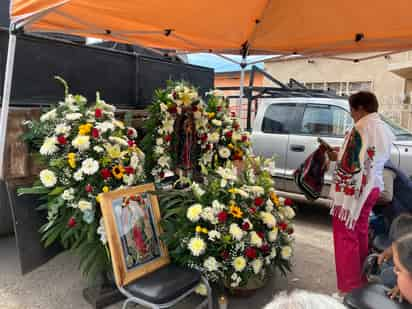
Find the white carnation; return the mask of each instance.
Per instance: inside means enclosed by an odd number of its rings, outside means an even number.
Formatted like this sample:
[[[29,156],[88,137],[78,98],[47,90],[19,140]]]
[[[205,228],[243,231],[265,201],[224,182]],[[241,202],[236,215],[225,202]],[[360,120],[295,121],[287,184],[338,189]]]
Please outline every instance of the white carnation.
[[[94,174],[98,171],[99,167],[99,162],[91,158],[88,158],[82,162],[82,172],[87,175],[92,175]]]
[[[84,179],[82,170],[80,169],[73,174],[73,177],[76,181],[80,181]]]
[[[99,146],[94,146],[93,149],[95,152],[100,153],[104,152],[104,148],[103,148]]]
[[[108,121],[103,121],[105,122],[98,123],[96,126],[97,129],[103,133],[107,132],[108,130],[112,130],[113,132],[114,128],[114,124],[113,123]]]
[[[229,149],[226,147],[220,147],[218,152],[219,152],[220,157],[224,159],[226,159],[230,157],[231,153],[230,149]]]
[[[201,218],[204,220],[209,222],[213,224],[217,224],[218,222],[217,217],[216,219],[215,213],[212,207],[205,207],[202,212],[201,214]]]
[[[72,141],[72,145],[80,151],[84,151],[90,148],[90,137],[88,136],[79,135]]]
[[[46,169],[41,171],[39,176],[41,181],[44,186],[49,188],[54,186],[57,182],[57,178],[54,172],[50,170]]]

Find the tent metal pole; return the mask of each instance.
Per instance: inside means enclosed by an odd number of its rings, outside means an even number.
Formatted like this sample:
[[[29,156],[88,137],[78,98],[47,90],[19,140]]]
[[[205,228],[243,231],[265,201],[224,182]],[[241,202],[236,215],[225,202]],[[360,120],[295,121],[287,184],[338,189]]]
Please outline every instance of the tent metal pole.
[[[242,61],[240,64],[241,69],[240,72],[240,84],[239,103],[238,112],[239,110],[238,116],[241,120],[242,102],[242,101],[244,94],[244,86],[245,68],[247,64],[246,61],[246,56],[244,56],[242,57]]]
[[[10,32],[9,37],[8,51],[5,75],[3,93],[2,104],[0,118],[0,180],[4,180],[5,172],[5,162],[4,162],[6,146],[6,136],[8,119],[8,115],[12,82],[14,63],[16,44],[16,35],[11,33]]]

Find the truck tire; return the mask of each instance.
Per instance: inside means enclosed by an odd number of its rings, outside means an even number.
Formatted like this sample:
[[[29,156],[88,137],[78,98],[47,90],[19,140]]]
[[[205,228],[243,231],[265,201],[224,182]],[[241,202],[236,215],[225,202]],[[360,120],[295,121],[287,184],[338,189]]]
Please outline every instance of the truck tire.
[[[12,234],[13,234],[13,220],[8,195],[6,184],[4,180],[0,180],[0,236],[6,236]]]

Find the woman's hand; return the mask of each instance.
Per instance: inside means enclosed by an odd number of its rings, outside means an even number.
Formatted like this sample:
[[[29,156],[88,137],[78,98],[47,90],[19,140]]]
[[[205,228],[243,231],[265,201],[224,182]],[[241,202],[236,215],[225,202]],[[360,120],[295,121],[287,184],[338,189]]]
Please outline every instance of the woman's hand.
[[[380,254],[379,255],[377,261],[377,262],[380,266],[383,262],[385,262],[389,260],[393,257],[392,247],[391,246],[387,248]]]
[[[387,292],[387,294],[392,300],[398,299],[400,303],[401,301],[402,303],[403,299],[402,295],[398,286],[396,284],[396,286]]]

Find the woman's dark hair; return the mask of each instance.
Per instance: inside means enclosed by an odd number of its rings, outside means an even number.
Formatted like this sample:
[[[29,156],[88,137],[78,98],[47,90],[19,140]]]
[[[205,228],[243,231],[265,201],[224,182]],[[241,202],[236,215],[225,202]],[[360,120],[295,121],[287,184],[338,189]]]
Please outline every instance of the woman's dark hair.
[[[400,238],[406,234],[412,233],[412,215],[410,214],[401,214],[395,219],[393,221],[390,227],[389,235],[390,241],[394,241]]]
[[[366,91],[361,91],[351,95],[349,98],[349,103],[351,108],[355,110],[358,110],[361,106],[366,112],[370,113],[377,112],[378,110],[378,105],[379,105],[376,97],[373,93]]]
[[[397,249],[400,262],[405,269],[410,273],[412,274],[412,233],[403,236],[394,242],[396,249]]]

